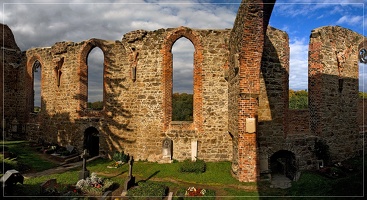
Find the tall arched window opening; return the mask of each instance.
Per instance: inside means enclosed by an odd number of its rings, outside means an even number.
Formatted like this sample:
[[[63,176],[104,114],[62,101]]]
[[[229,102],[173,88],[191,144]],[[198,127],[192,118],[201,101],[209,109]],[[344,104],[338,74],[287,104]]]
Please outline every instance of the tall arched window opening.
[[[34,99],[33,106],[33,112],[37,112],[41,111],[41,75],[41,71],[42,67],[40,62],[37,60],[36,60],[33,65],[32,69],[33,77],[33,101]]]
[[[87,97],[88,104],[88,108],[92,110],[102,110],[103,108],[103,85],[104,67],[103,62],[104,64],[104,58],[102,50],[99,48],[93,48],[88,55],[87,59],[88,71],[88,99]]]
[[[172,121],[193,121],[193,79],[194,59],[194,55],[195,49],[192,42],[185,38],[181,38],[176,41],[172,47],[173,67],[172,82],[173,86],[172,93]]]

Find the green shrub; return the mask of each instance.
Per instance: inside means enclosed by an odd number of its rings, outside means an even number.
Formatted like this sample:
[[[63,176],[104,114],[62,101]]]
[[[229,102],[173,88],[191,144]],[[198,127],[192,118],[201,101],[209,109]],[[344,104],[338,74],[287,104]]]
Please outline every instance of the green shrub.
[[[129,160],[129,155],[127,155],[123,152],[125,151],[119,152],[117,150],[113,156],[113,160],[117,162],[117,161],[121,161],[127,163]]]
[[[139,182],[138,187],[135,187],[128,190],[127,195],[129,198],[130,199],[141,199],[141,197],[145,197],[147,199],[162,199],[166,194],[166,192],[168,188],[164,185],[158,183],[150,182]]]
[[[182,162],[179,168],[180,173],[181,172],[198,173],[202,173],[206,171],[206,164],[204,160],[197,159],[195,162],[194,160],[194,162],[187,159],[188,160],[184,160],[184,162]]]

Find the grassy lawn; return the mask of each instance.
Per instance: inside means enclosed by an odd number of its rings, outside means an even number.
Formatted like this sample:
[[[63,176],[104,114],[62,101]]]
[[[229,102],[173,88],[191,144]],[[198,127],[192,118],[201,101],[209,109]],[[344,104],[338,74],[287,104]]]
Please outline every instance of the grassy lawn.
[[[18,165],[14,167],[19,171],[30,169],[33,171],[41,171],[55,167],[58,165],[46,159],[43,159],[38,152],[36,152],[29,146],[29,142],[25,141],[1,141],[0,143],[2,147],[8,147],[7,151],[14,153],[17,156],[16,161],[18,163],[13,163],[11,164]],[[2,153],[0,156],[1,161],[4,162],[4,157]],[[10,160],[6,160],[7,163]]]
[[[363,157],[349,161],[356,169],[345,177],[336,179],[330,179],[313,172],[303,172],[299,180],[292,183],[292,187],[287,189],[280,189],[270,188],[270,182],[248,183],[242,183],[233,178],[230,173],[231,162],[218,162],[214,163],[208,162],[206,172],[197,174],[193,173],[182,173],[178,170],[181,163],[162,164],[138,161],[134,163],[133,170],[133,174],[136,178],[136,182],[147,181],[159,182],[169,187],[170,191],[176,191],[191,186],[215,190],[217,196],[226,197],[226,199],[237,199],[244,196],[248,199],[258,199],[264,197],[274,198],[278,197],[303,196],[339,196],[352,196],[363,195]],[[60,185],[64,187],[68,184],[75,185],[78,180],[80,167],[62,173],[39,177],[25,179],[24,185],[18,184],[14,193],[21,196],[34,196],[39,194],[39,185],[47,180],[55,178]],[[107,178],[115,182],[120,187],[115,190],[113,195],[117,195],[121,194],[122,188],[128,175],[128,165],[126,164],[119,168],[108,168],[114,161],[103,159],[97,159],[87,164],[87,168],[91,173],[95,172],[100,176]],[[51,167],[53,163],[43,164],[38,164],[43,161],[39,158],[37,153],[32,153],[30,148],[22,142],[10,142],[6,144],[10,149],[14,147],[14,151],[19,155],[19,159],[31,166],[38,172]]]

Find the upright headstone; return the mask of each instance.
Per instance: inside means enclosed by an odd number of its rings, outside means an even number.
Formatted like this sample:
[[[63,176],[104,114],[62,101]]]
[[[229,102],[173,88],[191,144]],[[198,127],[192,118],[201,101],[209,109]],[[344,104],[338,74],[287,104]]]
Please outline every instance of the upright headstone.
[[[6,193],[4,194],[12,194],[13,192],[13,186],[15,186],[18,182],[22,184],[23,184],[24,178],[19,172],[13,169],[11,170],[6,171],[6,173],[0,178],[0,182],[3,190],[2,191]]]
[[[196,161],[197,158],[198,146],[197,140],[192,140],[191,143],[191,159],[192,161]]]
[[[173,160],[172,159],[172,151],[173,147],[172,143],[173,143],[171,139],[167,138],[163,140],[162,147],[162,155],[163,159]]]
[[[124,189],[121,195],[124,196],[126,195],[128,189],[129,189],[135,185],[135,178],[132,174],[133,164],[134,160],[132,155],[131,157],[128,163],[129,163],[129,173],[128,178],[125,182],[124,185]]]
[[[52,190],[56,189],[57,185],[57,180],[55,179],[50,179],[46,181],[41,184],[40,185],[40,194],[43,195],[47,189],[54,189]]]
[[[88,150],[84,149],[83,154],[82,153],[81,157],[83,160],[83,165],[82,169],[79,173],[79,180],[83,179],[87,179],[85,178],[89,177],[89,172],[86,167],[86,159],[88,156],[87,151]]]

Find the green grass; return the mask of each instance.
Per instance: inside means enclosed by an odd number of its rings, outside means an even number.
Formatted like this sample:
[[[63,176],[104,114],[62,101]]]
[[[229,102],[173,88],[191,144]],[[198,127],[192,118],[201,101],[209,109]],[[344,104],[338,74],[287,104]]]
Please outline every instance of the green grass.
[[[18,165],[25,165],[34,170],[35,171],[41,171],[52,168],[58,165],[56,165],[56,164],[41,158],[38,153],[33,150],[29,145],[29,142],[25,141],[1,141],[1,146],[5,146],[8,147],[8,151],[9,151],[16,154],[17,155],[17,159],[16,160],[18,163]],[[4,159],[2,156],[1,158],[2,162]]]
[[[134,162],[133,173],[137,182],[144,181],[150,181],[159,182],[169,187],[170,191],[174,191],[192,186],[215,190],[217,196],[228,196],[228,199],[236,199],[236,197],[244,197],[252,199],[256,199],[264,197],[280,197],[285,198],[293,196],[308,196],[309,198],[320,196],[353,196],[362,195],[363,187],[363,176],[362,172],[363,168],[363,157],[352,159],[348,162],[357,170],[349,174],[346,178],[330,179],[313,172],[303,172],[298,182],[293,182],[292,187],[284,190],[282,189],[270,188],[270,183],[266,182],[250,183],[241,183],[230,175],[231,162],[214,162],[216,163],[207,162],[207,170],[203,173],[183,173],[179,172],[180,163],[162,164],[138,161]],[[79,174],[81,167],[59,174],[55,174],[47,176],[25,179],[24,185],[17,185],[17,195],[37,195],[39,191],[39,185],[45,181],[53,178],[57,179],[57,182],[62,185],[75,185],[78,180]],[[128,163],[119,168],[106,168],[115,161],[101,159],[97,159],[86,164],[90,173],[95,172],[103,177],[108,178],[122,187],[128,175]],[[24,147],[26,143],[9,142],[5,145],[18,150],[14,151],[22,157]],[[34,155],[34,160],[37,160],[37,153],[32,153],[28,148],[27,155]],[[21,161],[27,163],[30,159],[24,159]],[[39,166],[39,164],[32,164],[32,166]],[[41,171],[39,167],[36,169]]]

